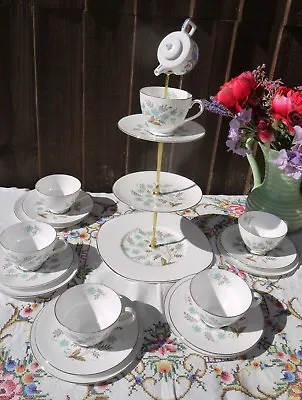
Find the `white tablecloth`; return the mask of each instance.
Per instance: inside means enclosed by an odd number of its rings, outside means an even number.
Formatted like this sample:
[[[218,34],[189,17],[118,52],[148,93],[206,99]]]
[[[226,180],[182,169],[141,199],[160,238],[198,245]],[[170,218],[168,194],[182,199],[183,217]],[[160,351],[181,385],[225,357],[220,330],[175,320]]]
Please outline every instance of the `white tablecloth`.
[[[59,233],[76,246],[80,261],[79,273],[73,283],[94,282],[101,282],[133,301],[143,322],[144,333],[143,358],[137,361],[133,370],[113,381],[93,386],[77,385],[61,381],[45,373],[33,358],[30,347],[29,335],[32,322],[45,303],[41,300],[34,302],[21,302],[0,293],[0,400],[42,399],[63,400],[140,399],[166,400],[179,399],[287,399],[302,398],[302,298],[301,294],[302,278],[300,269],[292,277],[276,280],[253,277],[221,261],[220,267],[231,270],[245,279],[251,287],[266,294],[264,314],[266,323],[265,334],[256,351],[236,360],[215,360],[194,352],[185,346],[170,332],[163,315],[164,296],[171,284],[149,284],[130,281],[117,275],[103,263],[96,249],[95,242],[98,230],[103,222],[127,212],[131,212],[127,206],[121,203],[111,194],[92,194],[97,203],[89,220],[80,226]],[[217,234],[226,226],[235,222],[237,217],[244,211],[245,198],[241,196],[204,196],[200,205],[181,214],[194,220],[206,234],[214,247]],[[14,203],[26,190],[11,188],[0,188],[0,231],[11,224],[18,221],[13,212]],[[289,235],[301,253],[302,247],[302,234],[297,233]]]

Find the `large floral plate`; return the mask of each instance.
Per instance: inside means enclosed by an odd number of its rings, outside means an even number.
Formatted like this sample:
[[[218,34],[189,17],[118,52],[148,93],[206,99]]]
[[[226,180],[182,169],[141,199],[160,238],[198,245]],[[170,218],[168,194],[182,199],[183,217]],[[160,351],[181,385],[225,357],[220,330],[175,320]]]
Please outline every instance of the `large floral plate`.
[[[107,380],[120,373],[131,364],[132,364],[141,348],[142,344],[143,338],[139,331],[139,324],[137,320],[127,328],[115,330],[111,336],[105,341],[94,347],[86,348],[81,347],[76,344],[71,342],[66,336],[59,332],[59,328],[55,326],[53,313],[54,301],[51,301],[38,315],[33,324],[31,332],[31,348],[36,359],[46,371],[60,379],[75,383],[87,384]],[[41,337],[41,331],[49,330],[48,337],[50,337],[50,347],[54,353],[48,357],[51,350],[47,348],[47,341]],[[57,362],[62,357],[62,363],[59,363],[57,368],[52,364],[51,360]],[[71,368],[76,373],[69,373],[62,370]],[[48,316],[50,319],[50,324],[42,329],[42,325],[48,322]],[[107,366],[111,364],[114,365],[108,369],[103,363],[104,359]],[[133,346],[126,350],[127,345],[131,346],[130,341]],[[121,344],[121,336],[124,340]],[[102,371],[91,373],[91,371],[100,371]],[[111,362],[107,361],[111,358]]]
[[[184,340],[190,347],[199,352],[218,357],[233,357],[245,353],[256,345],[263,335],[264,324],[264,320],[261,308],[259,306],[251,309],[247,312],[243,318],[231,326],[219,329],[212,328],[203,323],[198,317],[198,311],[194,306],[190,297],[190,285],[192,276],[182,279],[171,287],[168,292],[165,299],[165,316],[174,333],[178,336],[180,340]],[[216,272],[219,273],[219,268]]]
[[[126,175],[117,180],[113,186],[113,192],[118,199],[136,209],[146,211],[169,212],[183,210],[194,206],[199,203],[202,197],[202,190],[192,181],[182,176],[176,174],[165,172],[161,172],[160,177],[160,195],[153,195],[156,182],[156,171],[143,171]]]
[[[26,290],[39,289],[51,284],[55,284],[59,280],[69,275],[69,271],[72,266],[74,253],[70,245],[67,243],[67,247],[61,252],[50,257],[44,262],[39,270],[35,271],[24,271],[5,259],[5,256],[0,253],[0,280],[1,284],[14,289]]]
[[[146,122],[150,117],[146,115],[140,114],[135,114],[124,117],[118,122],[118,126],[120,130],[127,134],[136,138],[154,142],[171,143],[182,143],[189,142],[197,140],[201,138],[205,135],[205,129],[201,125],[196,122],[192,121],[187,122],[180,127],[174,130],[172,136],[157,136],[153,134],[149,131],[147,127]]]
[[[55,214],[50,212],[43,201],[35,190],[33,190],[26,195],[23,201],[22,206],[23,211],[27,217],[37,221],[44,222],[48,223],[55,228],[60,229],[70,227],[77,224],[83,220],[88,216],[91,211],[93,207],[93,201],[90,195],[83,191],[80,192],[79,197],[67,213],[61,214]]]
[[[176,214],[159,213],[157,221],[157,247],[153,250],[150,246],[152,235],[153,212],[137,212],[132,214],[120,216],[105,223],[99,231],[97,239],[97,247],[104,262],[115,272],[124,277],[139,281],[152,282],[162,282],[175,281],[191,274],[196,273],[209,267],[213,260],[213,253],[211,245],[202,231],[192,222],[187,219]]]
[[[280,278],[293,272],[300,266],[299,257],[290,265],[283,268],[272,269],[266,268],[259,268],[255,265],[256,266],[250,266],[241,262],[240,262],[228,254],[223,247],[220,240],[221,236],[219,235],[216,242],[217,248],[220,254],[228,264],[234,265],[238,268],[252,275],[256,276],[276,278]]]
[[[0,292],[1,292],[11,297],[18,299],[27,299],[40,296],[44,296],[54,292],[62,288],[63,287],[74,278],[77,272],[78,264],[79,262],[77,254],[73,251],[73,261],[71,266],[65,274],[59,278],[54,282],[47,284],[40,288],[34,288],[26,290],[17,289],[13,289],[7,286],[0,284]]]
[[[253,268],[268,270],[274,270],[283,269],[292,265],[297,262],[297,252],[295,247],[291,240],[287,237],[274,249],[269,252],[265,256],[252,254],[247,249],[241,237],[238,226],[237,224],[228,227],[222,232],[220,238],[221,244],[227,254],[241,263]]]

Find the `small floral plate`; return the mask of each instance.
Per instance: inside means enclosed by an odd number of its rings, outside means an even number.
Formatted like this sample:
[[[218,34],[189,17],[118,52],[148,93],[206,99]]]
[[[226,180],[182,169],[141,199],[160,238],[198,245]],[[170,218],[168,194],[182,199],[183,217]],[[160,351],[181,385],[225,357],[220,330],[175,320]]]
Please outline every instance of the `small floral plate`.
[[[4,255],[0,254],[0,280],[1,284],[17,290],[38,290],[48,285],[54,284],[59,280],[69,275],[69,270],[72,266],[74,253],[70,245],[68,245],[63,251],[48,258],[37,271],[25,271],[20,269],[12,263],[6,260]]]
[[[43,201],[39,196],[35,189],[27,194],[24,198],[22,205],[22,209],[26,216],[31,219],[42,222],[48,223],[55,228],[60,229],[70,227],[77,224],[83,220],[88,216],[91,211],[93,207],[93,201],[91,197],[87,192],[81,191],[76,201],[69,210],[69,211],[63,214],[55,214],[49,211]]]
[[[55,369],[68,374],[79,376],[84,376],[104,373],[119,365],[131,355],[139,339],[139,326],[137,320],[130,324],[122,328],[116,328],[107,339],[92,347],[82,347],[68,338],[63,332],[60,325],[56,319],[54,313],[54,302],[50,302],[41,312],[37,318],[34,333],[34,341],[37,349],[42,357]]]
[[[191,274],[196,273],[209,267],[212,263],[214,257],[212,248],[210,243],[202,231],[191,221],[176,214],[168,213],[158,213],[156,234],[157,244],[155,250],[150,247],[152,236],[153,213],[147,212],[136,212],[131,214],[119,216],[106,222],[99,231],[97,239],[97,247],[101,257],[108,266],[116,273],[126,278],[146,282],[166,282],[175,281]]]
[[[297,261],[297,251],[291,240],[286,236],[281,243],[277,247],[270,251],[265,255],[256,255],[249,252],[246,247],[241,237],[238,226],[237,224],[228,227],[220,234],[220,241],[223,248],[228,255],[241,263],[253,268],[262,269],[267,271],[284,272],[287,268],[291,268]]]
[[[180,175],[166,172],[161,172],[160,177],[160,195],[153,195],[156,182],[156,171],[142,171],[126,175],[117,180],[113,186],[113,192],[118,199],[137,210],[149,211],[166,212],[180,211],[194,206],[200,202],[202,197],[202,191],[193,181]]]
[[[146,123],[150,116],[141,114],[135,114],[124,117],[118,122],[118,126],[120,130],[127,134],[136,138],[154,142],[171,143],[180,143],[191,142],[197,140],[201,138],[205,135],[205,129],[201,125],[196,122],[192,121],[187,122],[180,127],[175,129],[171,135],[172,136],[157,136],[148,131],[148,127]]]
[[[236,357],[241,354],[245,353],[256,345],[262,337],[264,328],[264,320],[261,308],[259,306],[251,309],[236,323],[227,327],[218,329],[209,327],[200,320],[198,316],[198,311],[194,306],[190,297],[190,283],[193,276],[189,276],[179,281],[170,288],[165,299],[165,316],[173,332],[182,341],[194,350],[213,357]]]
[[[73,261],[71,266],[65,274],[64,274],[54,282],[47,284],[42,287],[27,289],[29,290],[14,289],[4,285],[0,284],[0,291],[6,295],[18,299],[22,299],[26,300],[31,298],[48,295],[62,288],[74,278],[78,270],[78,266],[79,262],[77,254],[73,251]]]

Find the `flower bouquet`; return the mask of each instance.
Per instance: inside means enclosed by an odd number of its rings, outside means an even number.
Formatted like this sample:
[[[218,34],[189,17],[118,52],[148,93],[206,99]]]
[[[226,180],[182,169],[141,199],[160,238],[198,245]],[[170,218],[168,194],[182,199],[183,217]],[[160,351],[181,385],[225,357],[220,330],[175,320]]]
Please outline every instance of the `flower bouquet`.
[[[263,65],[252,71],[244,72],[223,85],[215,96],[207,100],[203,100],[204,108],[221,115],[230,118],[229,130],[226,142],[228,149],[239,155],[246,156],[252,169],[254,180],[254,187],[248,195],[246,203],[247,210],[262,210],[279,216],[287,222],[289,231],[293,231],[302,228],[302,197],[300,192],[302,177],[302,87],[290,88],[286,87],[280,79],[270,81],[265,74],[265,66]],[[261,175],[252,151],[254,142],[259,142],[265,161],[265,170],[264,179],[261,183]]]
[[[302,88],[287,88],[281,80],[269,80],[265,73],[265,64],[252,71],[244,72],[223,85],[215,96],[207,100],[203,100],[204,108],[209,111],[222,115],[231,119],[229,125],[230,127],[226,143],[227,147],[235,153],[244,156],[250,154],[252,140],[263,144],[267,150],[272,149],[278,152],[272,161],[287,175],[295,179],[300,179],[302,174]]]

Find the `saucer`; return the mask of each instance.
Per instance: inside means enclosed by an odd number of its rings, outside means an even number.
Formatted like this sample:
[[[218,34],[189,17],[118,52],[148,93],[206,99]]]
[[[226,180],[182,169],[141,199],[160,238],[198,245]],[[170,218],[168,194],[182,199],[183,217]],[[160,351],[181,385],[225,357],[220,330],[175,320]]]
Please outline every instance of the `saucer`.
[[[81,191],[77,200],[72,206],[69,211],[64,214],[54,214],[49,211],[43,201],[39,196],[35,189],[27,194],[23,201],[22,206],[23,211],[27,217],[40,222],[45,222],[58,229],[70,227],[77,224],[83,220],[88,216],[91,211],[93,207],[93,201],[90,195],[83,191]]]
[[[145,140],[149,141],[167,143],[182,143],[189,142],[197,140],[201,138],[205,135],[205,128],[196,122],[192,121],[186,122],[185,124],[171,132],[171,136],[158,136],[149,132],[146,123],[146,121],[151,117],[146,115],[140,114],[135,114],[124,117],[118,121],[118,125],[119,129],[125,133],[136,138]]]
[[[275,248],[265,255],[256,255],[249,252],[246,247],[241,237],[238,226],[237,224],[228,227],[221,233],[220,240],[223,248],[228,255],[241,263],[253,268],[271,270],[276,271],[280,269],[280,272],[287,267],[292,267],[297,261],[297,252],[295,247],[291,240],[287,237]]]
[[[72,266],[74,254],[71,247],[68,243],[67,246],[63,251],[48,258],[37,271],[23,271],[12,263],[5,260],[4,255],[0,254],[0,283],[13,289],[26,290],[40,289],[46,286],[55,284],[58,280],[63,279],[65,275],[69,275],[69,271]]]
[[[190,283],[193,276],[189,276],[179,281],[170,288],[165,299],[165,315],[171,329],[180,340],[196,351],[200,352],[213,357],[236,357],[252,349],[259,341],[263,335],[264,327],[264,319],[260,306],[250,309],[243,318],[231,326],[218,329],[209,327],[197,318],[198,312],[191,301],[190,296]]]
[[[213,260],[213,253],[211,245],[202,231],[191,221],[176,214],[160,213],[157,220],[157,240],[158,246],[154,249],[150,248],[152,233],[153,213],[147,212],[137,212],[132,214],[119,216],[104,223],[97,236],[97,247],[101,257],[104,261],[113,271],[122,276],[134,280],[148,282],[166,282],[175,281],[191,274],[199,272],[209,267]]]
[[[14,289],[0,284],[0,291],[6,295],[18,299],[26,299],[34,297],[42,296],[50,294],[62,288],[74,278],[78,270],[78,264],[79,262],[77,254],[73,251],[73,260],[72,264],[66,273],[64,274],[54,282],[47,284],[45,284],[42,288],[38,287],[26,290]]]
[[[14,213],[17,218],[22,222],[28,221],[32,221],[33,219],[27,216],[24,212],[22,206],[24,200],[31,191],[28,191],[17,199],[14,205]]]
[[[133,363],[142,346],[143,338],[139,331],[139,324],[137,320],[132,324],[123,328],[117,328],[110,337],[96,346],[88,348],[80,347],[65,336],[62,332],[54,316],[54,300],[45,306],[37,316],[32,326],[30,342],[34,356],[46,371],[60,379],[75,383],[89,384],[110,379],[120,373]]]
[[[228,264],[235,265],[240,269],[252,275],[263,277],[272,277],[279,278],[288,274],[296,270],[300,266],[299,257],[297,256],[296,260],[290,265],[283,268],[272,269],[266,268],[260,268],[256,265],[254,266],[250,266],[240,262],[229,255],[223,247],[220,239],[221,235],[219,235],[217,239],[216,244],[218,251]]]
[[[153,192],[156,182],[156,171],[142,171],[125,175],[116,181],[113,186],[113,192],[118,199],[137,210],[149,211],[166,212],[180,211],[194,206],[200,202],[202,198],[202,191],[194,182],[180,175],[166,172],[161,172],[160,179],[160,195],[154,195]]]

